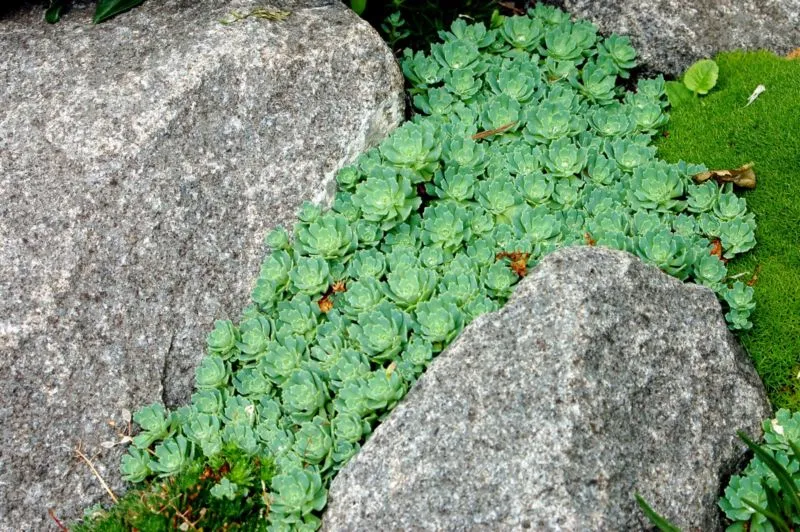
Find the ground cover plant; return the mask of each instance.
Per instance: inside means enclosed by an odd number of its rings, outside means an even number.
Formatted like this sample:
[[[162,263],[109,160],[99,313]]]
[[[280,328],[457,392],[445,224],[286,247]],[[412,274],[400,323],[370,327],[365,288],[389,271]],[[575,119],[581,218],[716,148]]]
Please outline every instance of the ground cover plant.
[[[477,0],[395,0],[388,1],[374,0],[343,0],[345,4],[375,27],[393,51],[400,52],[406,47],[416,50],[426,50],[438,37],[438,32],[449,28],[452,22],[461,16],[471,22],[482,22],[489,25],[494,13],[508,12],[521,9],[523,2],[519,1]]]
[[[721,297],[731,329],[748,328],[754,290],[740,280],[730,280],[722,257],[731,258],[754,247],[754,222],[743,200],[711,181],[698,186],[691,177],[705,167],[657,160],[652,139],[667,122],[664,79],[639,80],[633,93],[621,86],[635,64],[635,53],[627,37],[600,37],[595,27],[551,7],[537,6],[526,15],[498,19],[496,29],[458,20],[427,53],[406,51],[402,63],[419,114],[336,176],[339,188],[331,211],[306,203],[291,234],[279,228],[266,238],[272,252],[265,258],[252,298],[239,323],[219,320],[207,340],[208,355],[199,364],[191,404],[170,412],[154,403],[133,415],[140,429],[121,465],[124,478],[142,487],[128,493],[127,504],[105,510],[94,507],[83,526],[86,531],[128,529],[146,513],[167,513],[175,526],[209,527],[209,504],[242,505],[242,519],[230,518],[227,529],[316,530],[329,483],[432,361],[475,317],[501,307],[530,267],[551,251],[567,245],[601,245],[629,251],[677,278],[705,284]],[[176,494],[170,508],[152,501],[152,494],[202,481],[195,499]],[[235,475],[251,457],[269,465],[266,471]]]
[[[754,316],[753,327],[742,334],[741,339],[764,383],[773,406],[800,411],[800,266],[800,122],[800,60],[789,60],[764,51],[723,53],[716,57],[719,73],[717,86],[705,96],[684,100],[670,111],[669,135],[656,141],[659,156],[669,161],[688,160],[702,163],[712,168],[731,169],[753,161],[758,180],[756,189],[743,191],[741,195],[758,223],[756,235],[759,244],[752,252],[735,258],[728,265],[730,275],[740,275],[746,280],[758,276],[753,284],[755,302],[759,310]],[[760,84],[765,90],[750,101]]]

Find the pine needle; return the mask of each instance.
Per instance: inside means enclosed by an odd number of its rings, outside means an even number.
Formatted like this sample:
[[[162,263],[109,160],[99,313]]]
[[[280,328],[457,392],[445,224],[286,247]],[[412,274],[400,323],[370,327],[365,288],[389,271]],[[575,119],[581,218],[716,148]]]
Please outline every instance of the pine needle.
[[[51,508],[52,509],[48,509],[48,514],[55,523],[59,530],[66,532],[69,532],[68,528],[57,518],[53,509]]]
[[[102,477],[96,469],[89,458],[81,451],[81,446],[80,441],[78,445],[75,449],[75,452],[88,466],[92,472],[100,482],[102,486],[107,492],[115,504],[118,503],[118,499]]]

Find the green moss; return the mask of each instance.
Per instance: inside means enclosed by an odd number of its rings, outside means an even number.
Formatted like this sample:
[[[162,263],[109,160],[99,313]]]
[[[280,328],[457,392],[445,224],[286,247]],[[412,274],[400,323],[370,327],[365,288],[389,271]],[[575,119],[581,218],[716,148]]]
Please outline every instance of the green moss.
[[[685,160],[704,164],[713,169],[734,168],[751,161],[755,163],[757,186],[755,190],[743,192],[750,210],[755,213],[758,226],[756,233],[758,244],[754,250],[737,258],[729,264],[731,274],[744,273],[747,280],[759,268],[755,290],[756,310],[752,316],[754,327],[740,337],[753,360],[774,406],[800,410],[800,264],[800,61],[791,61],[763,51],[722,53],[716,59],[720,69],[718,86],[707,96],[699,98],[672,110],[668,135],[658,142],[660,156],[669,161]],[[745,107],[749,96],[760,83],[767,89],[749,106]]]
[[[231,445],[212,459],[194,461],[186,470],[175,476],[151,481],[127,492],[115,505],[106,510],[100,504],[86,510],[84,523],[74,524],[69,528],[74,532],[120,532],[132,530],[143,532],[158,532],[168,530],[204,530],[233,531],[238,530],[257,531],[266,530],[265,510],[262,497],[275,472],[273,461],[260,457],[252,457]],[[214,497],[213,490],[224,477],[251,497]]]

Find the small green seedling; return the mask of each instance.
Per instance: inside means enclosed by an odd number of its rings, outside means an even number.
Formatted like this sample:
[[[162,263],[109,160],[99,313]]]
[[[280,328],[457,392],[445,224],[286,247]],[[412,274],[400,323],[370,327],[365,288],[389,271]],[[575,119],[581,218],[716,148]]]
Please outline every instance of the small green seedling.
[[[682,78],[682,81],[670,81],[666,83],[665,90],[672,107],[677,107],[700,94],[705,95],[716,85],[718,79],[719,69],[715,61],[709,59],[705,59],[696,62],[687,69]]]
[[[665,89],[670,105],[674,108],[690,101],[693,97],[692,92],[680,81],[667,81],[665,85]]]
[[[381,24],[381,28],[386,36],[386,40],[392,50],[396,50],[398,41],[405,39],[411,35],[411,31],[404,28],[406,21],[404,20],[400,11],[396,11],[384,19],[386,20]]]
[[[696,62],[688,68],[683,77],[683,82],[686,87],[695,94],[706,94],[716,85],[718,77],[719,69],[715,61],[709,59],[705,59]]]

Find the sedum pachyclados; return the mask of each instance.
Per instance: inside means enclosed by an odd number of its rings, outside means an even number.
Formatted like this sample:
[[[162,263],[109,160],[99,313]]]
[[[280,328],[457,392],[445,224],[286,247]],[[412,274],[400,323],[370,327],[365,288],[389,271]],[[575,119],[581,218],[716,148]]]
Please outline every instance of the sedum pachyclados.
[[[190,405],[172,413],[155,404],[135,416],[142,430],[121,465],[126,479],[135,482],[176,473],[190,460],[211,460],[230,444],[253,456],[270,456],[278,471],[261,496],[269,507],[268,530],[312,530],[318,527],[328,484],[431,362],[472,320],[503,305],[521,277],[545,255],[561,246],[591,243],[629,251],[679,279],[692,280],[713,289],[725,303],[731,329],[747,328],[753,307],[751,287],[728,280],[725,260],[753,247],[755,222],[744,201],[712,182],[695,185],[691,176],[704,168],[657,161],[651,139],[666,121],[663,79],[639,80],[636,92],[626,91],[620,82],[637,63],[627,37],[601,37],[590,23],[570,21],[565,12],[539,5],[524,16],[498,18],[496,28],[456,21],[429,53],[406,51],[401,65],[419,114],[335,176],[339,187],[331,212],[308,203],[302,207],[292,235],[278,228],[266,238],[270,248],[240,325],[220,320],[207,340],[208,354],[196,370],[197,390]],[[220,480],[219,496],[234,498],[246,495]]]

